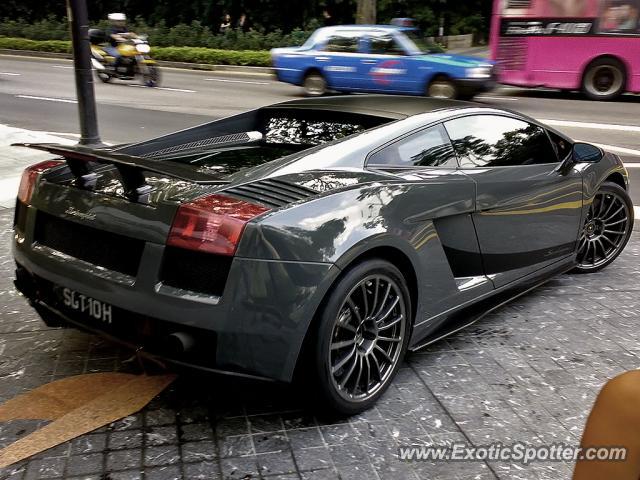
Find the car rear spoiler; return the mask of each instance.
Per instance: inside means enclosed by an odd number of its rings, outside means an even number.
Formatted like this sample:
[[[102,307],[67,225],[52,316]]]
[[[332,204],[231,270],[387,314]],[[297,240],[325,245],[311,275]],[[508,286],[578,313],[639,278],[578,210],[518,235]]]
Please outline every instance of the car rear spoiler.
[[[95,186],[98,176],[94,171],[94,164],[105,164],[115,166],[119,171],[126,196],[133,201],[144,203],[148,202],[149,194],[154,188],[147,183],[143,171],[167,176],[188,182],[205,185],[221,185],[229,182],[214,177],[210,174],[202,173],[191,167],[181,163],[156,160],[124,154],[108,150],[93,149],[82,146],[68,146],[56,144],[38,144],[22,143],[12,145],[40,150],[64,157],[69,168],[76,179],[76,183],[79,187],[89,189]]]

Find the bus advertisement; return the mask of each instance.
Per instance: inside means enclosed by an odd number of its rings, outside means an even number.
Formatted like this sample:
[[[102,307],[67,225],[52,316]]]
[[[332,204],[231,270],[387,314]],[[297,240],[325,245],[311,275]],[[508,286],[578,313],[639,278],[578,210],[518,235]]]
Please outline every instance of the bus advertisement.
[[[582,90],[587,97],[597,100],[611,100],[626,92],[640,93],[640,0],[495,0],[491,24],[491,57],[497,64],[499,83],[527,87],[545,87],[569,90]]]

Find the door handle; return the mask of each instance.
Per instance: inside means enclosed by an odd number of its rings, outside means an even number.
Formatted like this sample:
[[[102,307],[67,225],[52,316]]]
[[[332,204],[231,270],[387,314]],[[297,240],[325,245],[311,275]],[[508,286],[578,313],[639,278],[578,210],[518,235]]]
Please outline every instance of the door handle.
[[[374,64],[377,62],[374,60],[361,60],[361,63],[366,64]]]
[[[330,58],[325,56],[318,56],[314,58],[317,60],[315,61],[326,61],[330,60]]]

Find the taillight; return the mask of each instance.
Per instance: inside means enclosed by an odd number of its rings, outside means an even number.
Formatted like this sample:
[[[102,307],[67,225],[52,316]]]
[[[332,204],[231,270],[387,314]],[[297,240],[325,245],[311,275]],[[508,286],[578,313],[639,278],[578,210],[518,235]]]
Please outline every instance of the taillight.
[[[168,238],[167,245],[186,249],[230,256],[234,254],[245,226],[252,219],[270,209],[265,207],[218,194],[212,194],[180,206],[173,222]]]
[[[32,195],[35,187],[36,182],[40,174],[50,169],[60,165],[65,162],[55,160],[49,160],[27,167],[23,172],[18,192],[18,199],[25,204],[30,204]]]

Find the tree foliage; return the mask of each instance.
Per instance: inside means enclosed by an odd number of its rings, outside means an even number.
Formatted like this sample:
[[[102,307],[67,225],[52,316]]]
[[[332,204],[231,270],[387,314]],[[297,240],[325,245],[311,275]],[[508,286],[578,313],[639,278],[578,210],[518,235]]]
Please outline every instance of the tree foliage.
[[[290,32],[297,28],[308,29],[323,24],[323,10],[328,10],[334,23],[342,24],[355,22],[358,5],[377,4],[377,22],[388,23],[393,17],[411,17],[417,19],[419,25],[427,35],[436,35],[441,17],[445,19],[445,33],[486,33],[492,0],[470,0],[463,2],[451,0],[374,0],[306,0],[302,1],[280,0],[156,0],[152,2],[145,0],[88,0],[90,16],[93,22],[104,19],[109,12],[123,11],[131,18],[139,18],[151,26],[162,24],[168,28],[179,24],[190,25],[195,21],[217,34],[222,15],[229,13],[234,24],[242,13],[246,13],[253,28],[259,31],[270,32],[278,30]],[[32,24],[51,16],[62,18],[66,13],[66,0],[1,0],[0,5],[0,19],[9,20],[23,19]]]

